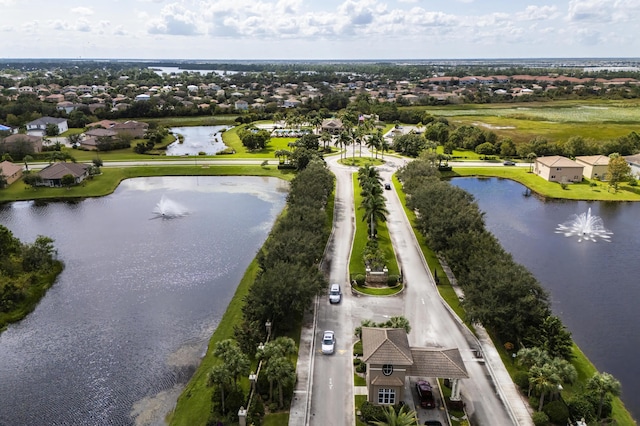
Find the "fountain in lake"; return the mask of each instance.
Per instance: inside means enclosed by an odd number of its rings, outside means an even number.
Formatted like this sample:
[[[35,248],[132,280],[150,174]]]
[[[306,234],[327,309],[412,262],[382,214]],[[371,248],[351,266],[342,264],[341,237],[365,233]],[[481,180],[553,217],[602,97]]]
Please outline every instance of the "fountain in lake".
[[[555,232],[564,234],[566,237],[577,236],[580,243],[583,240],[587,240],[595,242],[599,239],[609,242],[612,234],[613,233],[604,228],[602,219],[598,216],[591,216],[591,208],[589,208],[587,212],[579,215],[576,214],[572,216],[572,219],[562,224],[558,225]]]
[[[188,213],[187,209],[178,203],[168,198],[163,195],[153,211],[157,218],[170,219],[181,217],[187,215]]]

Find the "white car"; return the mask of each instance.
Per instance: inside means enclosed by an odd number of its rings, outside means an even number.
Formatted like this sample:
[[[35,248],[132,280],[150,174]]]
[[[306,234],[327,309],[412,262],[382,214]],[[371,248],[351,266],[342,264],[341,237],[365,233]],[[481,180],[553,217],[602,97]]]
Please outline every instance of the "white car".
[[[333,331],[324,331],[323,335],[322,344],[322,353],[325,354],[333,354],[335,349],[335,335]]]
[[[341,299],[341,289],[339,284],[335,283],[331,284],[329,294],[329,302],[332,304],[336,303],[340,303]]]

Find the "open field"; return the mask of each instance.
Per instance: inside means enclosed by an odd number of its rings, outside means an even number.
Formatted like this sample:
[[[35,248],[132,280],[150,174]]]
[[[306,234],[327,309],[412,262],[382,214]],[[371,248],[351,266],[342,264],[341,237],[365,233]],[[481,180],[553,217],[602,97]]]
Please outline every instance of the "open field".
[[[492,130],[500,136],[512,138],[515,142],[526,142],[537,136],[542,136],[553,142],[563,142],[572,136],[580,136],[597,140],[608,140],[627,135],[632,131],[640,132],[640,102],[636,100],[619,100],[615,101],[597,100],[591,101],[581,100],[579,101],[557,101],[546,103],[494,104],[486,105],[455,105],[439,107],[427,107],[426,111],[435,116],[447,117],[451,123],[459,125],[476,125],[487,130]]]

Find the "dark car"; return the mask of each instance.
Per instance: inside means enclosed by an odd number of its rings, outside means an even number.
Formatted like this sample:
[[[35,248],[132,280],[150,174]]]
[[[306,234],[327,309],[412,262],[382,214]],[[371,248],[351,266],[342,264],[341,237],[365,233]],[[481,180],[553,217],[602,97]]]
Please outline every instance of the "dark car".
[[[515,166],[515,162],[508,160],[503,162],[503,165],[508,166]]]
[[[416,388],[420,401],[421,407],[426,408],[435,408],[435,401],[432,388],[429,382],[422,380],[418,380],[416,384]]]
[[[391,190],[391,184],[389,183],[385,183],[384,187],[386,191],[387,190]]]
[[[433,426],[442,426],[442,424],[440,421],[436,420],[426,420],[424,423],[424,425]]]

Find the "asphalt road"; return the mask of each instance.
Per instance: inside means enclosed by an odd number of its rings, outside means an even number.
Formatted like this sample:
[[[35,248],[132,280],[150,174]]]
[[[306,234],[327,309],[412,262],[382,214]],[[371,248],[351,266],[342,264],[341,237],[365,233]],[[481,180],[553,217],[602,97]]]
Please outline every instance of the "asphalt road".
[[[336,157],[327,159],[330,168],[337,177],[336,206],[334,228],[328,255],[330,259],[330,281],[340,283],[343,289],[343,299],[340,305],[330,305],[327,296],[320,297],[317,304],[317,316],[312,336],[314,345],[310,367],[309,398],[306,425],[354,425],[352,345],[355,341],[354,330],[364,318],[382,322],[392,316],[405,316],[413,327],[408,339],[412,346],[432,346],[459,349],[470,377],[462,381],[461,387],[464,401],[473,424],[487,425],[492,424],[508,425],[514,423],[500,397],[487,367],[476,359],[471,351],[478,346],[477,340],[451,313],[440,298],[432,276],[423,259],[411,227],[395,190],[386,191],[389,230],[407,285],[406,290],[399,296],[382,298],[352,295],[349,290],[348,279],[348,262],[354,229],[354,216],[352,174],[358,169],[339,165]],[[322,355],[320,351],[320,339],[324,330],[332,330],[336,332],[337,350],[334,355]],[[392,174],[406,161],[388,156],[385,165],[378,168],[385,182],[390,182]],[[299,417],[292,415],[290,425],[302,424]]]

